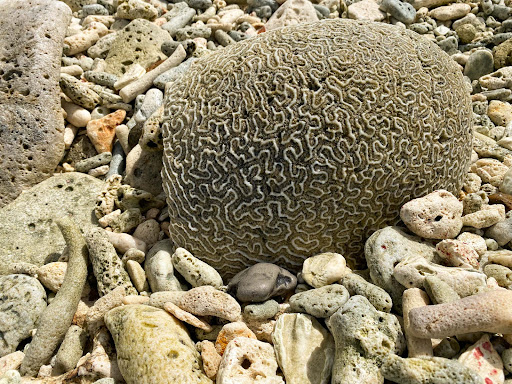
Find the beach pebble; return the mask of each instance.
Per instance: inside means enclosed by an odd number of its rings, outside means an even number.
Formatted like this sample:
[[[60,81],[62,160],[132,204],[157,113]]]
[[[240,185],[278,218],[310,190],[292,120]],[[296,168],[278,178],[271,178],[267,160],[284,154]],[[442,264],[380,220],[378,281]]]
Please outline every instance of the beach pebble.
[[[422,307],[429,304],[429,300],[427,294],[423,291],[417,288],[410,288],[404,291],[402,302],[404,327],[403,327],[406,338],[408,354],[409,357],[433,356],[433,351],[431,339],[416,338],[410,334],[409,325],[409,313],[412,308]]]
[[[158,15],[157,9],[150,4],[146,2],[139,0],[127,0],[120,4],[117,8],[117,12],[116,14],[119,18],[132,20],[141,18],[151,20],[155,19]]]
[[[243,314],[244,318],[250,321],[253,320],[265,320],[273,318],[280,310],[279,304],[274,300],[267,300],[266,302],[246,305],[243,310]]]
[[[374,307],[379,311],[390,312],[392,307],[392,300],[388,293],[383,289],[369,282],[362,277],[354,273],[350,273],[342,278],[340,282],[347,290],[351,296],[356,295],[361,295],[367,298]]]
[[[241,309],[239,304],[233,297],[210,286],[200,286],[185,292],[177,299],[177,305],[182,309],[196,315],[203,316],[215,316],[233,322],[241,319]]]
[[[142,240],[137,239],[130,235],[126,233],[120,233],[106,231],[109,240],[112,244],[119,252],[123,254],[131,248],[136,248],[143,252],[146,252],[147,246]]]
[[[512,288],[512,270],[504,266],[497,264],[487,264],[484,268],[484,273],[490,278],[494,278],[499,286],[506,288]]]
[[[290,305],[290,311],[306,313],[318,318],[325,318],[332,315],[341,307],[346,303],[349,298],[349,293],[345,287],[339,284],[334,284],[298,293],[290,297],[289,301]]]
[[[265,26],[266,31],[287,26],[295,25],[301,23],[313,22],[319,20],[315,9],[310,1],[306,0],[288,0],[277,9],[268,20]]]
[[[467,63],[464,68],[464,75],[469,77],[472,80],[477,80],[481,77],[490,73],[494,70],[494,61],[493,56],[491,51],[487,50],[477,50],[470,55],[468,59]],[[464,28],[471,28],[471,25],[465,25]]]
[[[398,263],[409,255],[415,254],[421,256],[427,260],[432,260],[435,253],[435,248],[430,244],[421,241],[421,239],[405,233],[404,230],[398,227],[387,227],[377,231],[369,237],[365,244],[365,255],[372,282],[385,290],[390,294],[394,307],[401,313],[401,308],[402,294],[405,288],[394,277],[394,268]]]
[[[434,356],[439,357],[450,359],[454,357],[458,354],[460,350],[460,346],[458,342],[455,338],[449,337],[451,338],[444,338],[434,349]]]
[[[91,335],[95,334],[100,328],[105,325],[104,320],[104,315],[110,310],[123,304],[123,300],[126,296],[126,290],[124,286],[119,286],[98,299],[94,303],[94,305],[89,308],[86,315],[85,322],[88,330]]]
[[[136,188],[144,189],[156,196],[162,192],[161,174],[162,164],[162,153],[158,151],[149,151],[142,148],[140,144],[137,144],[128,154],[126,158],[126,172],[125,182]]]
[[[494,225],[505,219],[505,209],[504,205],[500,204],[496,204],[492,205],[486,205],[482,206],[482,209],[476,212],[468,214],[462,217],[463,226],[467,226],[477,228],[477,229],[486,228]]]
[[[463,224],[461,219],[463,207],[462,203],[454,196],[450,192],[443,190],[438,190],[427,195],[421,198],[414,199],[403,205],[400,211],[400,217],[409,229],[417,235],[429,239],[444,239],[453,238],[457,236],[461,229]]]
[[[37,276],[39,280],[45,287],[54,292],[58,291],[62,285],[67,268],[67,262],[53,262],[47,264],[40,267],[37,272]]]
[[[335,341],[335,356],[332,374],[332,382],[344,384],[363,382],[383,382],[379,368],[379,363],[383,356],[396,353],[401,354],[405,347],[405,341],[399,321],[394,315],[376,310],[365,297],[357,295],[352,297],[328,319],[326,323]]]
[[[134,248],[129,248],[124,254],[122,258],[123,265],[125,265],[128,260],[132,260],[137,262],[141,265],[145,260],[145,253],[138,249]]]
[[[200,363],[200,357],[186,329],[181,322],[162,310],[145,305],[127,305],[112,309],[105,316],[105,322],[114,340],[118,358],[119,369],[128,384],[141,384],[145,383],[160,384],[172,382],[205,384],[212,383],[201,370]]]
[[[486,384],[502,384],[505,378],[503,368],[503,363],[499,354],[497,353],[489,339],[489,335],[485,333],[479,340],[460,355],[458,361],[462,364],[478,374],[482,378]]]
[[[318,288],[339,281],[347,272],[346,263],[345,259],[341,254],[329,252],[328,253],[324,253],[305,259],[302,268],[302,277],[306,283],[313,287]]]
[[[447,265],[457,267],[466,267],[478,269],[479,263],[478,264],[479,255],[472,247],[459,240],[447,239],[448,240],[443,240],[436,245],[436,252],[444,261]]]
[[[183,310],[171,302],[168,302],[164,304],[163,308],[168,312],[177,318],[177,319],[187,323],[197,328],[199,328],[207,332],[212,331],[212,327],[207,323],[188,312]]]
[[[277,373],[278,365],[272,345],[260,341],[245,337],[237,337],[229,343],[222,358],[217,374],[216,384],[250,384],[254,383],[277,384],[284,384],[283,379]]]
[[[274,264],[268,263],[258,263],[240,272],[232,278],[228,285],[228,291],[236,296],[236,298],[242,302],[262,302],[276,296],[282,296],[293,291],[297,283],[296,277],[286,270]]]
[[[509,169],[509,167],[499,161],[495,159],[487,158],[479,159],[479,160],[473,164],[471,169],[479,176],[484,183],[489,183],[494,186],[498,187],[502,183],[504,176]]]
[[[397,20],[405,24],[411,24],[414,20],[416,16],[416,11],[414,7],[410,3],[400,0],[383,0],[380,6],[381,10],[388,13]]]
[[[144,266],[147,278],[152,292],[182,290],[182,286],[174,274],[174,269],[171,256],[174,252],[174,248],[168,240],[161,240],[153,246],[146,256],[145,266]]]
[[[36,278],[19,274],[8,275],[0,276],[0,295],[1,299],[0,304],[0,330],[3,342],[0,345],[0,358],[16,351],[18,344],[23,340],[30,336],[30,331],[36,327],[36,323],[40,315],[46,307],[46,293],[43,286]]]
[[[74,77],[63,73],[61,74],[59,83],[61,88],[65,95],[69,97],[72,102],[86,109],[91,110],[101,101],[100,96],[85,84]]]
[[[142,222],[136,228],[133,234],[134,237],[143,241],[146,243],[149,249],[157,242],[160,230],[160,226],[158,222],[154,219],[150,219]]]
[[[21,377],[20,373],[16,370],[10,370],[6,372],[1,376],[0,377],[0,384],[20,384],[21,382]]]
[[[331,334],[314,318],[308,315],[302,314],[283,314],[278,319],[272,334],[272,338],[277,360],[280,367],[284,374],[287,383],[326,384],[330,384],[331,372],[335,354],[334,340]]]
[[[96,22],[91,22],[84,30],[75,35],[69,36],[64,39],[64,44],[63,51],[65,55],[71,56],[86,50],[96,43],[101,37],[105,36],[108,32],[108,28],[104,24]]]
[[[125,305],[134,304],[145,304],[149,305],[150,298],[148,296],[132,295],[128,295],[122,299],[122,303]]]
[[[427,293],[434,304],[438,304],[447,303],[459,300],[460,296],[449,284],[435,276],[426,276],[423,283],[423,287]]]
[[[348,6],[348,17],[352,19],[360,20],[379,21],[383,21],[387,15],[379,9],[379,5],[376,1],[372,0],[362,0],[357,2],[353,3]]]
[[[491,100],[488,107],[487,114],[493,123],[497,125],[506,126],[512,121],[512,105],[508,103],[497,100]]]
[[[64,130],[63,136],[65,148],[67,150],[69,150],[73,142],[77,132],[78,132],[78,128],[70,124],[67,124]]]
[[[410,331],[414,336],[422,338],[442,338],[463,333],[481,332],[500,333],[512,333],[512,311],[508,304],[512,298],[512,291],[498,289],[471,296],[449,303],[433,305],[411,309],[410,314]],[[502,309],[497,312],[496,308]]]
[[[73,103],[68,102],[64,100],[61,100],[61,104],[67,114],[66,119],[69,123],[78,128],[85,127],[90,120],[91,120],[91,116],[90,112],[86,109],[79,106]]]
[[[255,334],[250,330],[244,322],[239,321],[224,325],[219,333],[215,342],[215,347],[218,354],[222,356],[229,342],[237,337],[246,337],[254,339],[257,339]]]
[[[222,358],[216,351],[214,343],[207,340],[205,340],[198,343],[197,345],[201,352],[201,356],[203,364],[203,368],[205,373],[210,379],[215,380],[217,373]]]
[[[381,367],[381,372],[386,379],[395,383],[408,384],[418,384],[429,383],[433,384],[452,383],[477,384],[483,384],[482,379],[472,370],[464,366],[457,361],[439,357],[403,358],[391,354],[383,358],[383,363]]]
[[[87,172],[95,168],[99,167],[103,165],[107,165],[111,161],[112,155],[110,152],[103,152],[95,156],[82,160],[75,162],[75,170],[78,172]]]
[[[504,350],[501,355],[502,361],[505,368],[509,373],[512,373],[512,348],[507,348],[509,349]]]
[[[438,7],[434,9],[429,12],[429,16],[438,20],[443,21],[458,19],[463,17],[468,14],[471,10],[471,6],[469,4],[459,3]]]
[[[137,262],[129,259],[126,263],[126,269],[134,286],[138,292],[149,292],[149,286],[147,281],[145,272],[141,265]]]
[[[172,263],[176,271],[179,272],[192,287],[208,285],[212,286],[217,289],[224,285],[219,273],[212,267],[195,257],[185,249],[178,247],[171,257]]]
[[[126,116],[126,111],[120,109],[116,111],[96,120],[91,120],[87,125],[87,134],[96,149],[99,153],[106,152],[112,152],[116,126],[120,125],[124,120]]]
[[[457,240],[459,240],[472,247],[480,256],[484,254],[487,250],[487,246],[483,237],[476,234],[474,234],[470,232],[462,232],[457,238]]]
[[[499,246],[503,246],[512,240],[512,214],[507,212],[505,220],[499,222],[495,224],[486,230],[485,235],[487,237],[496,240]]]

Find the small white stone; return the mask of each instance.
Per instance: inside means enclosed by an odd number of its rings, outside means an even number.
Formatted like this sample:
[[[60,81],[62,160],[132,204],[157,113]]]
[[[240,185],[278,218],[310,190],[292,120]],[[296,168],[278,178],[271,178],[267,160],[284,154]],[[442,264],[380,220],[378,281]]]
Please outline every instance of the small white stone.
[[[237,337],[230,342],[226,348],[218,370],[216,384],[252,384],[256,383],[265,384],[284,384],[283,379],[277,375],[278,366],[272,345],[260,341],[245,337]]]
[[[480,229],[489,227],[505,219],[505,209],[504,205],[500,204],[495,204],[491,205],[484,205],[481,210],[469,214],[462,217],[462,221],[464,226],[469,226]]]
[[[119,252],[124,254],[128,249],[132,248],[136,248],[140,250],[145,253],[147,248],[146,243],[141,240],[137,239],[130,235],[125,233],[121,233],[109,232],[107,230],[106,234],[107,233],[109,240]]]
[[[468,348],[458,359],[458,361],[478,374],[486,384],[503,384],[505,379],[503,369],[503,363],[499,354],[497,353],[489,339],[489,335],[487,333],[473,345]]]
[[[109,226],[114,222],[118,219],[117,218],[121,215],[121,210],[119,209],[116,210],[102,217],[98,220],[99,224],[104,228]]]
[[[83,70],[80,66],[75,64],[76,65],[65,66],[60,68],[60,72],[63,73],[73,76],[78,77],[82,75],[83,74]]]
[[[67,262],[53,262],[42,266],[39,268],[37,273],[39,281],[47,288],[54,292],[58,291],[62,285],[66,273],[67,267]]]
[[[71,145],[72,144],[78,130],[79,129],[71,124],[69,124],[65,127],[63,136],[64,138],[65,149],[69,149]]]
[[[499,190],[504,193],[512,195],[512,168],[511,168],[504,174],[502,182],[499,187]]]
[[[445,190],[437,190],[421,198],[414,199],[403,205],[400,211],[400,217],[408,228],[414,233],[419,236],[430,239],[446,239],[453,238],[458,235],[463,224],[461,219],[463,208],[463,204],[452,194]]]
[[[434,9],[430,11],[429,16],[438,20],[444,21],[448,20],[452,20],[461,18],[468,14],[471,10],[471,6],[469,4],[461,3],[452,4],[447,6],[442,6]]]
[[[102,176],[108,173],[109,169],[109,165],[107,164],[106,164],[90,170],[89,169],[88,173],[90,176],[97,177]]]
[[[347,273],[346,262],[345,258],[341,254],[329,252],[326,252],[306,259],[303,264],[302,273],[302,277],[306,283],[313,287],[318,288],[331,284],[338,281]]]
[[[386,13],[381,11],[377,2],[373,0],[362,0],[348,6],[348,14],[349,18],[353,19],[360,20],[381,21],[385,19]]]
[[[265,25],[265,30],[271,30],[287,26],[310,22],[318,21],[318,17],[315,9],[310,1],[306,0],[288,0],[274,12]]]
[[[494,186],[498,187],[503,181],[505,175],[509,169],[508,167],[498,160],[489,158],[483,158],[485,159],[480,159],[472,165],[471,170],[477,174],[485,183],[489,183]]]
[[[466,179],[463,186],[464,190],[468,193],[475,193],[479,191],[482,183],[482,179],[475,173],[471,173],[471,172],[466,175]]]
[[[177,248],[171,259],[174,267],[185,279],[189,283],[194,287],[209,285],[218,288],[222,287],[223,281],[219,273],[212,267],[195,257],[184,248]]]
[[[462,232],[457,238],[457,240],[459,240],[467,244],[473,248],[480,256],[484,254],[487,250],[487,246],[484,238],[483,237],[473,233],[469,232]]]
[[[65,100],[61,100],[61,104],[67,115],[66,120],[71,124],[76,127],[86,127],[87,123],[91,120],[91,116],[90,112],[86,109]]]
[[[128,68],[126,72],[122,75],[114,85],[115,90],[119,90],[136,80],[143,76],[147,71],[139,64],[135,63]]]
[[[443,240],[436,245],[436,250],[438,254],[448,265],[456,267],[468,267],[477,269],[479,265],[478,261],[479,257],[478,253],[469,245],[459,240],[447,239],[448,240]]]

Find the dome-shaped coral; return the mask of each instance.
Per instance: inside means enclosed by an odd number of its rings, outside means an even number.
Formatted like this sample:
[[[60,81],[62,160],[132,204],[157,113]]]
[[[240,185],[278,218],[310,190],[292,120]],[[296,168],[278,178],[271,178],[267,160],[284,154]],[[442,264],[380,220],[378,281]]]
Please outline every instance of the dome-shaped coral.
[[[471,102],[461,72],[450,58],[435,45],[413,32],[386,24],[347,20],[325,20],[275,30],[227,47],[196,61],[187,73],[168,90],[165,113],[163,182],[168,198],[171,239],[228,276],[256,262],[273,262],[296,271],[304,258],[320,252],[331,251],[342,253],[352,267],[364,264],[363,245],[365,240],[373,231],[399,221],[399,207],[409,200],[441,188],[456,192],[460,188],[469,163],[471,150]]]

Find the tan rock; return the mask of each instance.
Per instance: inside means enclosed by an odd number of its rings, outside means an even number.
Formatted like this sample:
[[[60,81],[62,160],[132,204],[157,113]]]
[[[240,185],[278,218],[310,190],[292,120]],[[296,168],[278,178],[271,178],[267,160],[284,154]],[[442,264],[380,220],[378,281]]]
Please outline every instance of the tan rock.
[[[237,301],[231,296],[210,286],[200,286],[185,292],[178,297],[176,304],[182,309],[199,316],[214,316],[222,318],[232,322],[237,321],[241,318],[241,308]]]
[[[453,4],[436,8],[429,12],[429,16],[438,20],[443,21],[458,19],[463,17],[468,14],[471,10],[471,6],[469,4],[461,3]]]
[[[385,19],[386,13],[382,12],[379,8],[379,4],[374,0],[362,0],[348,6],[348,14],[349,18],[353,19],[360,20],[381,21]]]
[[[212,327],[207,323],[188,312],[183,310],[171,302],[168,302],[164,304],[163,308],[178,319],[187,323],[197,328],[203,329],[204,331],[208,332],[212,331]]]
[[[215,345],[216,351],[222,356],[226,348],[230,341],[237,337],[246,337],[254,339],[257,339],[256,335],[250,330],[244,322],[235,322],[224,325],[222,329],[219,333],[216,340]]]
[[[87,327],[90,333],[90,334],[94,334],[100,327],[105,325],[104,320],[104,315],[110,310],[123,304],[123,299],[126,295],[126,291],[124,286],[119,286],[98,299],[91,308],[90,307],[87,313],[86,320]]]
[[[210,379],[214,380],[217,374],[220,363],[222,358],[215,349],[215,345],[211,341],[205,340],[200,343],[201,347],[201,356],[203,363],[203,368],[206,374]]]
[[[138,292],[149,292],[149,285],[147,281],[145,272],[141,265],[137,261],[131,260],[127,260],[126,265],[126,269],[134,286]]]
[[[464,226],[469,226],[480,229],[489,227],[502,221],[505,219],[505,209],[504,205],[500,204],[494,204],[492,205],[484,205],[481,210],[466,215],[462,217],[462,222]]]
[[[54,262],[43,265],[39,268],[37,273],[39,281],[47,288],[54,292],[58,291],[62,285],[67,268],[67,262]]]
[[[410,288],[404,291],[402,303],[404,324],[404,331],[406,338],[408,353],[409,357],[433,356],[433,351],[431,339],[423,338],[417,338],[410,334],[410,328],[409,313],[411,309],[425,306],[429,304],[429,299],[427,294],[419,288]]]
[[[478,261],[479,257],[478,253],[469,245],[459,240],[446,239],[440,242],[436,246],[436,251],[441,258],[445,261],[447,265],[458,267],[466,267],[478,269],[479,265]]]
[[[316,288],[318,288],[337,282],[347,273],[346,260],[342,255],[337,253],[328,252],[307,258],[304,262],[302,269],[302,277],[306,282],[308,284]]]
[[[63,50],[66,55],[71,56],[77,53],[82,52],[86,50],[99,40],[100,37],[105,36],[108,32],[108,28],[104,24],[96,22],[91,22],[86,29],[79,33],[71,36],[66,37],[64,40],[64,48]]]
[[[91,120],[87,125],[87,134],[89,138],[98,152],[98,153],[107,152],[112,152],[113,142],[115,135],[115,128],[123,122],[126,116],[126,111],[120,109],[99,119]]]
[[[69,123],[78,128],[82,127],[86,127],[87,123],[91,120],[91,116],[90,112],[86,109],[75,104],[61,99],[61,104],[63,108],[67,114],[66,119]]]
[[[489,104],[488,111],[487,113],[490,119],[497,125],[503,126],[507,126],[512,120],[512,106],[508,102],[504,102],[497,100],[491,100]]]
[[[318,17],[315,9],[310,1],[306,0],[288,0],[274,12],[265,25],[265,30],[270,30],[287,26],[310,22],[318,21]],[[221,17],[221,22],[224,20]],[[242,15],[238,15],[237,18]]]
[[[25,355],[22,351],[16,351],[14,352],[6,355],[0,358],[0,377],[10,370],[18,370],[21,365],[21,363]]]

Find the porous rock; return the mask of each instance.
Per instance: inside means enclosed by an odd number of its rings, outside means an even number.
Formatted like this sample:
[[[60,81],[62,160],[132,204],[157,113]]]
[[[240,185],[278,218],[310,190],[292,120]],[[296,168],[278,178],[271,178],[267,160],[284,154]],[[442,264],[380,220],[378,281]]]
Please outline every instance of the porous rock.
[[[70,9],[63,3],[50,0],[3,1],[0,5],[0,64],[0,133],[2,145],[0,149],[0,208],[12,201],[24,190],[51,176],[62,157],[64,150],[64,143],[63,139],[64,125],[61,109],[58,84],[63,41],[71,16]]]
[[[30,336],[30,331],[34,328],[40,314],[46,307],[46,293],[43,287],[36,278],[19,274],[0,276],[0,341],[0,358],[15,351],[19,343],[24,339]]]
[[[14,201],[1,209],[0,220],[0,259],[4,263],[18,262],[22,261],[40,265],[57,260],[64,250],[65,244],[63,237],[54,222],[56,217],[60,215],[70,215],[80,228],[84,229],[97,224],[97,220],[93,212],[96,204],[96,197],[103,187],[104,182],[85,174],[71,172],[73,173],[57,174],[33,187],[22,194]]]
[[[471,112],[469,96],[460,71],[450,58],[432,43],[412,32],[391,25],[351,20],[323,20],[318,22],[277,29],[227,47],[195,61],[181,79],[167,90],[164,117],[164,154],[163,183],[168,199],[171,240],[206,261],[227,278],[255,262],[271,262],[296,271],[307,257],[327,251],[343,253],[350,267],[363,265],[362,242],[375,230],[398,221],[398,207],[411,199],[441,188],[455,193],[462,185],[471,155]],[[411,85],[407,90],[397,84],[403,81]],[[376,124],[380,135],[377,146],[375,141]],[[417,120],[418,113],[426,118]]]
[[[117,352],[119,369],[128,384],[158,384],[171,383],[210,384],[211,382],[202,371],[199,354],[196,350],[193,342],[183,324],[165,311],[145,305],[138,305],[134,304],[114,308],[105,315],[105,322],[114,340]]]
[[[318,318],[325,318],[330,316],[335,313],[338,309],[346,303],[349,298],[349,294],[346,288],[339,284],[334,284],[298,293],[290,297],[290,310],[297,312],[304,312]]]
[[[272,337],[278,363],[285,376],[287,383],[322,384],[330,384],[331,371],[334,358],[334,340],[330,333],[314,318],[308,315],[302,314],[283,314],[278,318],[273,332]]]

